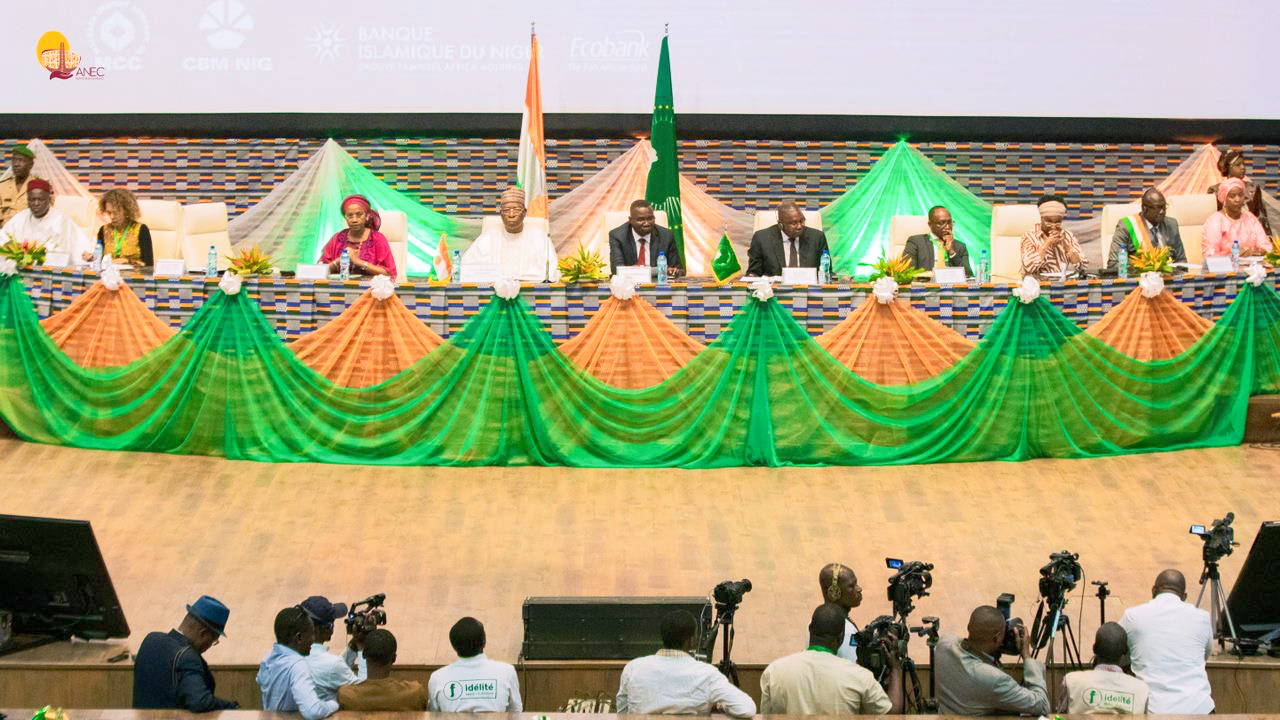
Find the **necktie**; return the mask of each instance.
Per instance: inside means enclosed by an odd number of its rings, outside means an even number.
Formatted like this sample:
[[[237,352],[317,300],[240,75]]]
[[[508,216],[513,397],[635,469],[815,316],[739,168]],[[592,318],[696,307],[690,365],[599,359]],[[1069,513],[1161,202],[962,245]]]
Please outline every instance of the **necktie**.
[[[638,248],[636,266],[647,266],[648,255],[647,250],[647,236],[638,238]]]
[[[797,247],[797,238],[788,238],[790,246],[788,265],[788,267],[799,267],[799,263]]]

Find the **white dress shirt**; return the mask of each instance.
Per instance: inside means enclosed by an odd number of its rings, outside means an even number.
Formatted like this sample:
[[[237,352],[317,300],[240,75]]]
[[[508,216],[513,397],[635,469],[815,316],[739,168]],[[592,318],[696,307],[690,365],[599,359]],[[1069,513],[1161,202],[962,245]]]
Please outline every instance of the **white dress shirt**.
[[[317,695],[309,664],[303,656],[296,651],[277,642],[261,664],[256,679],[261,690],[263,711],[300,712],[305,720],[320,720],[338,711],[339,707],[337,700],[322,701]]]
[[[310,654],[306,658],[311,671],[316,689],[317,696],[322,700],[337,700],[337,688],[346,685],[354,684],[358,682],[356,675],[344,661],[342,657],[332,654],[324,643],[313,643]]]
[[[714,666],[697,660],[684,651],[663,649],[656,654],[632,660],[624,667],[616,700],[615,713],[623,714],[709,715],[716,706],[729,716],[744,718],[752,717],[756,712],[756,704],[746,693],[733,685]]]
[[[1209,613],[1183,601],[1171,593],[1161,593],[1149,602],[1126,610],[1119,623],[1126,630],[1134,675],[1146,682],[1150,690],[1149,712],[1153,714],[1207,714],[1215,708],[1205,665],[1212,650],[1213,634]]]
[[[845,624],[844,638],[838,651],[837,656],[848,660],[857,664],[856,641],[856,634],[858,630],[855,624],[846,617]]]
[[[507,663],[488,659],[484,653],[468,658],[462,658],[430,674],[428,685],[429,711],[453,713],[464,712],[496,712],[519,713],[523,710],[517,677],[514,667]]]
[[[653,235],[652,231],[649,235],[644,236],[645,244],[644,252],[640,253],[640,243],[641,237],[632,227],[631,234],[637,255],[637,265],[644,266],[649,266],[649,257],[652,250]]]

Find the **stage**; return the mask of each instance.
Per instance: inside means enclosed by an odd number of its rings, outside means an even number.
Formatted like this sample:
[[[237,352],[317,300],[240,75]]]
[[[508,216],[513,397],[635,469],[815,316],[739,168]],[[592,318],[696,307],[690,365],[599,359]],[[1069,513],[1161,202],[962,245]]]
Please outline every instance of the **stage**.
[[[1184,570],[1195,594],[1202,543],[1186,529],[1234,510],[1240,549],[1221,564],[1228,592],[1259,525],[1280,508],[1280,455],[1275,448],[1246,446],[1096,459],[867,468],[680,470],[576,470],[560,468],[384,468],[262,464],[198,457],[93,451],[0,440],[0,505],[6,513],[91,519],[133,633],[124,645],[135,650],[146,632],[176,626],[185,604],[204,592],[217,596],[232,608],[227,637],[206,655],[228,693],[253,701],[253,670],[272,644],[271,621],[278,610],[316,593],[347,602],[385,591],[390,627],[400,640],[399,663],[417,673],[453,660],[446,630],[459,617],[472,614],[487,625],[490,656],[515,663],[521,648],[521,601],[531,595],[701,595],[723,580],[749,578],[755,585],[739,609],[734,659],[743,665],[746,686],[766,662],[804,646],[807,617],[820,598],[816,575],[824,563],[838,561],[856,568],[866,599],[852,616],[862,624],[887,611],[885,555],[935,563],[933,594],[918,601],[914,619],[937,614],[945,634],[960,631],[971,608],[1012,591],[1018,615],[1032,617],[1039,569],[1054,551],[1077,551],[1086,574],[1067,606],[1087,656],[1099,613],[1090,580],[1110,582],[1109,619],[1147,599],[1154,574],[1168,566]],[[55,702],[47,688],[63,688],[69,707],[113,707],[129,701],[128,663],[104,663],[116,650],[94,644],[47,648],[0,659],[0,693],[12,706]],[[529,664],[524,673],[531,710],[554,710],[572,693],[611,683],[621,664]],[[1213,670],[1219,711],[1277,712],[1276,665],[1251,660],[1238,672],[1230,658]],[[926,646],[916,638],[912,652],[923,664]]]

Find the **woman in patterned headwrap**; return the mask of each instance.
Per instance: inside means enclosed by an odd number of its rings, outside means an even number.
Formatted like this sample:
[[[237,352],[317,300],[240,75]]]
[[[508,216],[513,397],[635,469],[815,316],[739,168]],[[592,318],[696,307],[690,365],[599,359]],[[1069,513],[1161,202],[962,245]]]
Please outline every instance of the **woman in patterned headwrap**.
[[[372,209],[367,199],[360,195],[350,195],[342,201],[341,208],[348,227],[334,235],[324,248],[319,262],[328,265],[331,272],[339,272],[341,253],[345,248],[348,252],[351,271],[365,275],[388,275],[394,279],[397,275],[397,269],[391,249],[385,236],[378,232],[381,224],[380,215]]]
[[[1256,217],[1266,232],[1270,232],[1269,224],[1266,214],[1266,209],[1262,201],[1262,193],[1260,187],[1250,179],[1246,177],[1246,163],[1243,151],[1235,147],[1220,155],[1218,162],[1218,169],[1223,178],[1239,178],[1244,184],[1245,207]],[[1218,209],[1222,210],[1224,206],[1222,196],[1219,192],[1219,184],[1209,187],[1209,192],[1218,195]]]

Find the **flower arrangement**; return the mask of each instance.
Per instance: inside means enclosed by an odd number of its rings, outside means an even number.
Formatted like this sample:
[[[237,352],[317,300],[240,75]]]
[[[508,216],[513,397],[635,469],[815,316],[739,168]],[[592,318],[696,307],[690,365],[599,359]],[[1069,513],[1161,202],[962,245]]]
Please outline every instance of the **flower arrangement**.
[[[257,245],[239,253],[236,257],[230,258],[231,262],[229,270],[233,273],[240,276],[269,275],[273,273],[273,264],[271,258],[260,250]]]
[[[46,249],[44,245],[29,241],[20,242],[10,233],[6,233],[8,240],[0,248],[0,257],[11,259],[18,269],[25,269],[35,265],[42,265],[46,258]]]
[[[914,267],[909,259],[904,256],[893,258],[883,256],[872,265],[874,271],[869,280],[873,282],[887,276],[900,285],[908,285],[927,271]]]
[[[1131,261],[1131,269],[1140,275],[1147,273],[1158,273],[1162,275],[1173,275],[1173,269],[1171,257],[1169,248],[1164,246],[1147,250],[1142,250],[1135,254]]]
[[[1265,260],[1267,264],[1273,267],[1280,267],[1280,235],[1272,236],[1272,248],[1265,256]]]
[[[588,250],[580,242],[576,254],[560,259],[558,263],[558,267],[561,274],[561,281],[567,284],[576,283],[584,281],[601,281],[607,279],[606,271],[607,263],[597,252]]]

